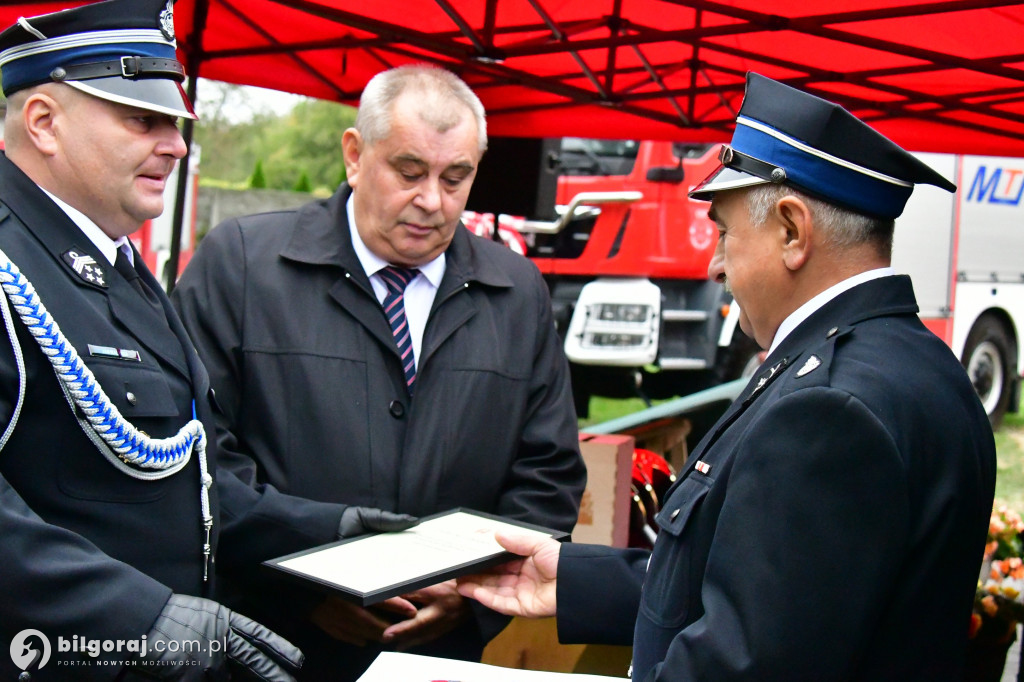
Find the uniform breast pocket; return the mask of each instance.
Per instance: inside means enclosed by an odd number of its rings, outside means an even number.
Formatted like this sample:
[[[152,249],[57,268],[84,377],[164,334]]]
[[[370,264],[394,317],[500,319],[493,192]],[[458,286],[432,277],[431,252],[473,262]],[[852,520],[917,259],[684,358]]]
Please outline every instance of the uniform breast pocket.
[[[104,392],[125,419],[139,429],[155,437],[172,434],[186,422],[175,403],[170,386],[161,372],[138,363],[94,361],[89,366]],[[76,446],[62,449],[64,463],[58,469],[58,481],[61,488],[67,495],[80,499],[132,503],[154,501],[166,493],[166,481],[141,481],[122,472],[104,457],[95,445],[87,440],[84,433],[81,439],[75,438]]]
[[[98,382],[112,403],[126,419],[156,417],[173,417],[178,415],[179,411],[166,378],[160,370],[143,364],[124,361],[98,361],[94,359],[88,364]]]
[[[677,628],[691,618],[694,606],[699,603],[700,577],[703,572],[703,555],[692,542],[687,542],[685,530],[692,527],[714,479],[701,475],[691,475],[682,481],[667,499],[661,510],[655,518],[660,528],[645,580],[641,604],[644,615],[660,627]]]

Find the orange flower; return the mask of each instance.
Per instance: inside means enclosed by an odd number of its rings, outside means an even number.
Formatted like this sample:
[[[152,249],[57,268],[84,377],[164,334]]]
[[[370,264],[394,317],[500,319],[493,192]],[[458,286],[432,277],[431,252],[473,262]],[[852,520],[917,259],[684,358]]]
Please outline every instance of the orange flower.
[[[998,612],[998,606],[993,596],[987,595],[981,600],[981,604],[987,616],[994,617]]]

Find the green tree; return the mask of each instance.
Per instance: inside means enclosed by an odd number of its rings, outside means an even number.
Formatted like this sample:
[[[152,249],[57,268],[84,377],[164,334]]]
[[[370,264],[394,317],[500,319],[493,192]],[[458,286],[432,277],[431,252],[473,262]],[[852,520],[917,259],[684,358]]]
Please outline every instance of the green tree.
[[[267,181],[264,173],[262,161],[261,160],[257,160],[255,167],[249,181],[249,187],[256,189],[267,188]]]
[[[313,188],[323,188],[333,191],[338,184],[337,179],[343,171],[343,162],[341,152],[341,138],[345,129],[353,125],[355,117],[355,108],[327,101],[310,99],[299,103],[280,125],[268,131],[263,141],[266,145],[266,167],[269,187],[290,189],[294,178],[306,169]]]
[[[236,113],[244,107],[245,91],[239,86],[202,79],[200,96],[203,103],[195,130],[195,140],[201,147],[201,178],[231,184],[246,185],[257,163],[261,161],[267,188],[291,190],[304,171],[307,175],[312,189],[333,191],[345,176],[340,144],[343,131],[354,124],[356,108],[324,100],[302,99],[288,114],[278,115],[262,111],[250,111],[240,121]]]
[[[246,185],[257,161],[265,157],[265,153],[256,142],[262,138],[266,129],[279,124],[280,117],[266,111],[254,110],[248,103],[246,92],[242,86],[204,79],[200,79],[196,106],[200,119],[195,123],[193,152],[200,151],[200,177],[240,186]]]
[[[308,174],[304,169],[299,178],[292,189],[297,192],[303,192],[307,193],[311,192],[313,188]]]

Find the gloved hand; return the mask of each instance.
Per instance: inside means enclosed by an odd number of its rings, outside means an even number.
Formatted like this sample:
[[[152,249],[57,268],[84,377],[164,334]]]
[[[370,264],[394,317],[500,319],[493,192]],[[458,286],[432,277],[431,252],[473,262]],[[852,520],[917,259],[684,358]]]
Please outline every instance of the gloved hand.
[[[344,510],[339,524],[338,535],[339,539],[360,535],[371,532],[393,532],[405,530],[414,526],[420,522],[418,518],[405,514],[398,514],[370,507],[363,507],[349,506]]]
[[[172,594],[147,636],[146,653],[134,664],[125,668],[129,680],[135,674],[161,680],[259,680],[269,682],[292,682],[304,660],[302,652],[286,640],[260,624],[218,603],[204,598]]]

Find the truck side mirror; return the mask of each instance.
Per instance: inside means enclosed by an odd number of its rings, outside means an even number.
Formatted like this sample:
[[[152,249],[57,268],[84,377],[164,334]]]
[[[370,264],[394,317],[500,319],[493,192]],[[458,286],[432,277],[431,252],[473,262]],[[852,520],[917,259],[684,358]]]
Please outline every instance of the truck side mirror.
[[[683,182],[684,178],[684,172],[681,164],[677,166],[657,166],[649,168],[646,174],[647,181],[679,184]]]

